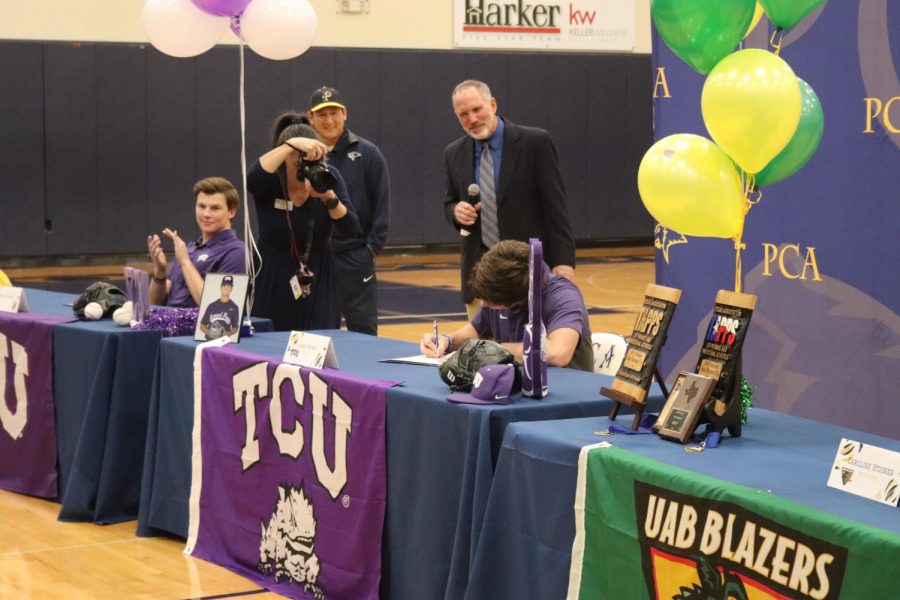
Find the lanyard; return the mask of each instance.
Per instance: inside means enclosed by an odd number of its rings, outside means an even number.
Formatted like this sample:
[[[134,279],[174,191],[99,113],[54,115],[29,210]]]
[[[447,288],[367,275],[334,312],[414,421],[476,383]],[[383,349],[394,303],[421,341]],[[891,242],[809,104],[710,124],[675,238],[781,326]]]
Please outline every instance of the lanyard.
[[[299,251],[293,229],[291,219],[291,211],[285,211],[289,233],[291,254],[298,264],[298,268],[302,267],[308,264],[314,236],[314,230],[315,222],[312,218],[307,221],[307,227],[306,246],[304,254],[300,256]]]

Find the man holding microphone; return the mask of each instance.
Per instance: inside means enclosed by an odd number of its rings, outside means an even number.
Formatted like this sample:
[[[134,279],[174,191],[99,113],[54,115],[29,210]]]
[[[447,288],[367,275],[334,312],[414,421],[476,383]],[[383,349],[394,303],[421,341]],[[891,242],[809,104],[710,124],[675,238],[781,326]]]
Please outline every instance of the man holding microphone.
[[[527,242],[531,238],[541,238],[545,259],[553,273],[570,279],[574,278],[575,244],[566,204],[566,196],[556,150],[549,133],[541,129],[516,125],[497,116],[497,103],[486,84],[476,80],[466,80],[456,86],[451,96],[454,112],[466,135],[448,145],[445,151],[446,194],[444,202],[445,215],[450,223],[463,234],[461,285],[470,320],[479,308],[468,281],[472,268],[485,251],[506,238]]]

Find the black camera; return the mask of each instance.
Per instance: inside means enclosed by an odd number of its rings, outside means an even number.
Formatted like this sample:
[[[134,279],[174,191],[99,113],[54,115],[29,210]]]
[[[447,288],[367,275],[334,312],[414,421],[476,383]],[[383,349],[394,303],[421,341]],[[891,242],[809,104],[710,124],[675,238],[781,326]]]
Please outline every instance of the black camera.
[[[331,170],[326,157],[319,160],[313,160],[301,159],[298,164],[297,178],[301,181],[308,180],[315,191],[319,193],[323,193],[336,187],[336,178]]]

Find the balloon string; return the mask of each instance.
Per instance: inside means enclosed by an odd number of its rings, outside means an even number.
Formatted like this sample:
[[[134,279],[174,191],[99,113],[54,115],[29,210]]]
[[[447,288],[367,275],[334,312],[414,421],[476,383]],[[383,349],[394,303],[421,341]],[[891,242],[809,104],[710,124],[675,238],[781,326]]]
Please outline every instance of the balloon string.
[[[242,30],[239,35],[240,44],[239,49],[240,66],[239,87],[239,99],[241,142],[241,164],[244,222],[245,264],[245,272],[249,275],[250,283],[246,304],[246,318],[251,316],[255,293],[255,281],[258,273],[258,269],[262,263],[261,256],[254,238],[251,225],[248,197],[247,176],[246,141],[245,78],[244,41]],[[253,260],[254,253],[258,261]]]
[[[762,193],[755,189],[755,175],[744,173],[744,188],[743,193],[744,203],[743,216],[739,232],[733,238],[735,253],[735,276],[734,291],[740,294],[742,283],[742,265],[741,254],[742,250],[746,249],[746,245],[742,241],[743,230],[746,216],[751,208],[761,200]],[[751,196],[754,192],[757,193],[756,199],[751,200]]]
[[[779,56],[781,51],[783,35],[783,29],[779,26],[773,33],[769,41],[774,50],[774,55]],[[778,39],[776,43],[776,35]]]
[[[735,259],[735,279],[734,290],[737,294],[741,292],[742,268],[741,255],[741,251],[746,248],[746,245],[742,243],[740,235],[734,237]]]

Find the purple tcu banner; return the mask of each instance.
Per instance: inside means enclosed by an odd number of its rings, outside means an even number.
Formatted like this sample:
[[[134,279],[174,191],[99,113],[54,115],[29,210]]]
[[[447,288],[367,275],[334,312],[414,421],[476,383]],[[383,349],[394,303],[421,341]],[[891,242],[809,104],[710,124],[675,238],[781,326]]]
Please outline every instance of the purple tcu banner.
[[[52,376],[52,326],[72,319],[27,313],[0,313],[0,390],[3,394],[0,410],[0,488],[31,495],[49,498],[57,498],[57,453]]]
[[[277,593],[294,598],[350,598],[377,599],[381,570],[381,548],[386,496],[385,417],[385,390],[391,383],[365,380],[332,370],[321,371],[275,362],[214,343],[199,346],[195,359],[195,405],[193,467],[189,532],[186,552],[224,566]]]

